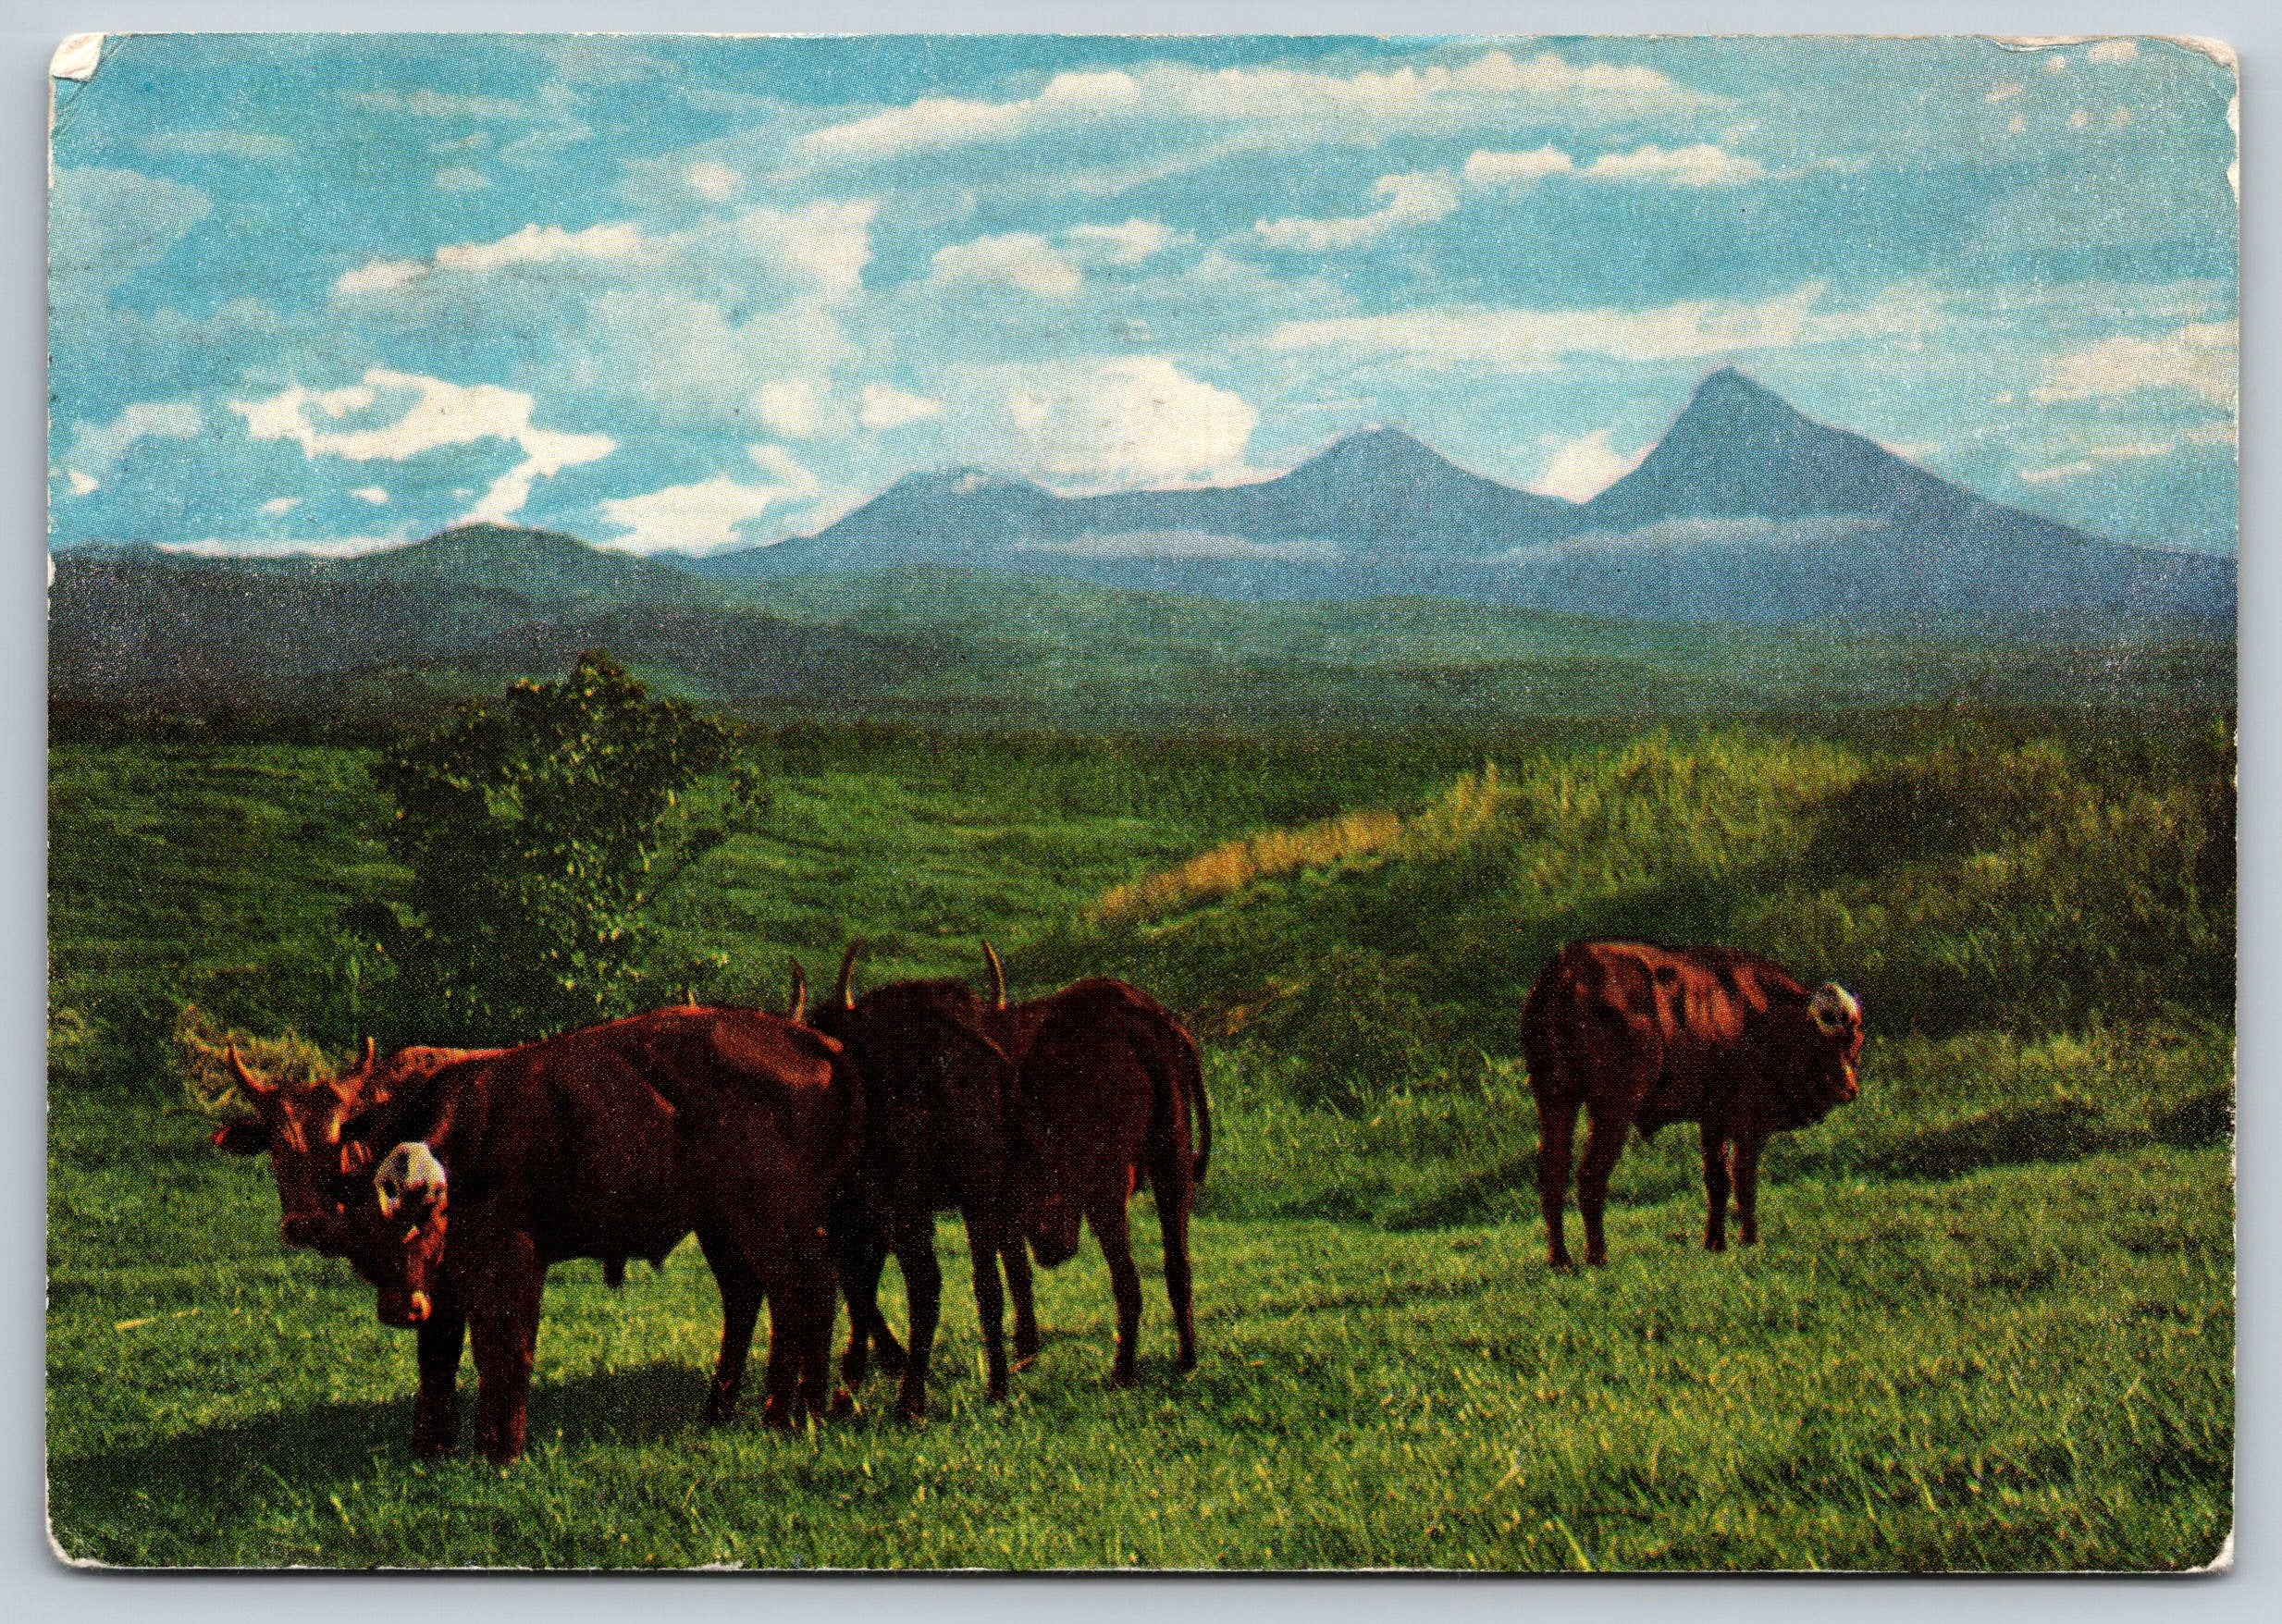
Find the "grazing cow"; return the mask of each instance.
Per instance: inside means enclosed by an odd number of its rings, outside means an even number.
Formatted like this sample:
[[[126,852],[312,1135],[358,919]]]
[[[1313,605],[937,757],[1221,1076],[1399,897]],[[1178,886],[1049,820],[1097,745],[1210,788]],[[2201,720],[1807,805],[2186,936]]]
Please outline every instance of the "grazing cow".
[[[923,1419],[931,1346],[940,1312],[941,1276],[934,1252],[934,1213],[951,1208],[961,1212],[968,1238],[973,1286],[985,1349],[987,1398],[996,1402],[1006,1395],[1009,1370],[1004,1336],[1001,1259],[1016,1310],[1015,1356],[1026,1364],[1039,1345],[1029,1265],[1006,1203],[1004,1173],[1014,1066],[987,1030],[989,1013],[970,989],[954,979],[900,982],[854,997],[853,978],[860,941],[847,947],[834,998],[809,1016],[816,1027],[845,1043],[866,1083],[865,1151],[833,1219],[834,1243],[852,1322],[840,1375],[850,1395],[865,1379],[869,1347],[878,1346],[884,1367],[901,1366],[896,1414],[907,1422]],[[908,1314],[909,1351],[898,1349],[877,1308],[878,1276],[891,1250],[903,1273]],[[794,1008],[803,1007],[805,981],[796,965]]]
[[[456,1374],[463,1340],[472,1335],[478,1374],[478,1440],[487,1458],[504,1463],[521,1454],[545,1270],[575,1256],[599,1259],[614,1285],[630,1256],[660,1262],[694,1228],[722,1296],[722,1345],[703,1416],[717,1424],[733,1415],[759,1307],[768,1301],[772,1329],[764,1421],[781,1426],[823,1410],[836,1289],[824,1228],[831,1196],[860,1146],[862,1102],[857,1077],[833,1039],[759,1011],[680,1007],[593,1027],[522,1048],[475,1054],[442,1066],[383,1112],[398,1138],[381,1157],[374,1194],[336,1217],[339,1249],[381,1287],[381,1313],[419,1330],[420,1394],[413,1424],[416,1454],[444,1454],[457,1437]]]
[[[1704,1246],[1724,1250],[1726,1203],[1732,1187],[1736,1200],[1741,1244],[1757,1242],[1757,1169],[1761,1148],[1772,1132],[1808,1126],[1857,1094],[1856,1064],[1864,1038],[1861,1006],[1844,988],[1831,982],[1811,992],[1779,965],[1721,946],[1671,949],[1638,942],[1582,942],[1566,946],[1550,961],[1525,998],[1522,1041],[1539,1122],[1538,1184],[1552,1267],[1570,1268],[1563,1217],[1575,1120],[1580,1105],[1590,1113],[1590,1132],[1576,1179],[1589,1265],[1606,1262],[1603,1213],[1609,1177],[1634,1125],[1647,1138],[1668,1122],[1697,1122],[1708,1206]]]
[[[1125,1387],[1136,1382],[1141,1293],[1129,1239],[1127,1208],[1131,1194],[1144,1184],[1153,1189],[1163,1239],[1166,1284],[1175,1323],[1178,1369],[1192,1370],[1197,1362],[1188,1232],[1194,1188],[1204,1177],[1211,1150],[1211,1119],[1196,1045],[1176,1018],[1146,993],[1118,979],[1089,978],[1043,999],[1008,1005],[1002,964],[984,943],[994,993],[989,1029],[1018,1067],[1006,1183],[1019,1232],[1042,1267],[1055,1267],[1077,1252],[1081,1218],[1092,1228],[1107,1261],[1118,1320],[1111,1384]],[[1191,1153],[1191,1115],[1199,1138]]]

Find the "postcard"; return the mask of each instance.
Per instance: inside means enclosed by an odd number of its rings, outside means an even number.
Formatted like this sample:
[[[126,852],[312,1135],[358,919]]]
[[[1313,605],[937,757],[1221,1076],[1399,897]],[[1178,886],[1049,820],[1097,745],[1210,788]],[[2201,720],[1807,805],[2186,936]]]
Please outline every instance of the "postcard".
[[[2049,1572],[2204,1570],[2231,1561],[2233,1508],[2237,226],[2232,53],[2188,39],[414,36],[80,35],[55,57],[51,170],[47,1469],[50,1542],[66,1562],[112,1568]]]

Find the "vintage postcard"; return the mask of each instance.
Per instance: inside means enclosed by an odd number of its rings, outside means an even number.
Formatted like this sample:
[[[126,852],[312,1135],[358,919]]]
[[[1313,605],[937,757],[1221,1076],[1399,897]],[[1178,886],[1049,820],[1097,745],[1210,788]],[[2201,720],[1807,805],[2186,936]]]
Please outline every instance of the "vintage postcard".
[[[760,1569],[2197,1570],[2231,1559],[2233,1502],[2237,227],[2232,54],[2183,39],[333,36],[81,35],[56,55],[52,142],[48,1508],[56,1552],[84,1566]]]

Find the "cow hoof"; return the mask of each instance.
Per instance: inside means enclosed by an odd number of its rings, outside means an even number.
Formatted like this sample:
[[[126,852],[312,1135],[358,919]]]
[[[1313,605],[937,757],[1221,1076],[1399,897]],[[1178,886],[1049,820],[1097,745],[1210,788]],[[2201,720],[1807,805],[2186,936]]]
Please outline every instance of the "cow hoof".
[[[1707,1252],[1721,1253],[1726,1249],[1726,1244],[1723,1237],[1713,1237],[1708,1236],[1703,1244]]]
[[[792,1406],[771,1396],[764,1404],[761,1418],[761,1426],[771,1430],[787,1431],[794,1429],[796,1420]]]
[[[1008,1384],[1003,1381],[990,1383],[986,1384],[986,1401],[993,1404],[1005,1402],[1008,1396]]]
[[[1108,1384],[1113,1389],[1129,1389],[1138,1385],[1138,1374],[1136,1370],[1113,1370],[1108,1379]]]
[[[1197,1354],[1193,1349],[1181,1351],[1177,1359],[1177,1370],[1184,1373],[1192,1372],[1197,1369],[1199,1361]]]
[[[907,1426],[918,1426],[925,1424],[926,1413],[924,1401],[907,1402],[899,1400],[895,1409],[898,1422]]]

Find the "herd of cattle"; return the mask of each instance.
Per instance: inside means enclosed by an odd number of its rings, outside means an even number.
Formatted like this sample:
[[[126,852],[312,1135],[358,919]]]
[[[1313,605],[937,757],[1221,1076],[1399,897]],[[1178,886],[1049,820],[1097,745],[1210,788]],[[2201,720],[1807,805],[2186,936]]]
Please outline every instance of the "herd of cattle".
[[[955,1209],[964,1220],[993,1400],[1040,1347],[1030,1263],[1052,1268],[1076,1254],[1081,1221],[1104,1250],[1117,1316],[1112,1384],[1134,1384],[1142,1294],[1126,1227],[1132,1193],[1153,1191],[1180,1370],[1197,1363],[1187,1226],[1211,1150],[1211,1111],[1194,1040],[1164,1006],[1129,983],[1093,978],[1042,999],[1009,1004],[999,957],[984,944],[992,997],[952,979],[897,983],[855,997],[853,944],[831,1001],[812,1010],[798,966],[786,1014],[689,1003],[505,1050],[404,1049],[305,1085],[262,1079],[231,1049],[227,1060],[256,1113],[214,1134],[222,1150],[270,1156],[287,1245],[346,1258],[376,1291],[380,1319],[418,1332],[414,1453],[448,1454],[458,1440],[457,1373],[465,1342],[475,1347],[479,1447],[498,1463],[521,1455],[545,1273],[556,1261],[595,1258],[613,1286],[635,1257],[657,1265],[693,1231],[722,1294],[722,1346],[703,1416],[717,1424],[734,1414],[761,1304],[771,1313],[763,1421],[781,1427],[849,1409],[873,1359],[900,1380],[896,1409],[907,1421],[922,1418],[942,1285],[933,1248],[935,1213]],[[1569,1267],[1563,1224],[1574,1120],[1583,1108],[1591,1125],[1576,1183],[1589,1263],[1603,1262],[1606,1186],[1628,1132],[1688,1119],[1701,1124],[1709,1249],[1721,1249],[1731,1188],[1745,1245],[1755,1241],[1757,1158],[1770,1132],[1809,1125],[1855,1095],[1863,1027],[1859,1003],[1834,983],[1811,991],[1773,963],[1733,950],[1593,941],[1557,953],[1524,1001],[1522,1040],[1541,1130],[1537,1176],[1552,1264]],[[878,1282],[891,1252],[906,1283],[908,1347],[899,1344],[877,1306]],[[850,1322],[836,1389],[830,1379],[831,1335],[843,1297]],[[1003,1323],[1007,1296],[1015,1315],[1011,1365]]]

